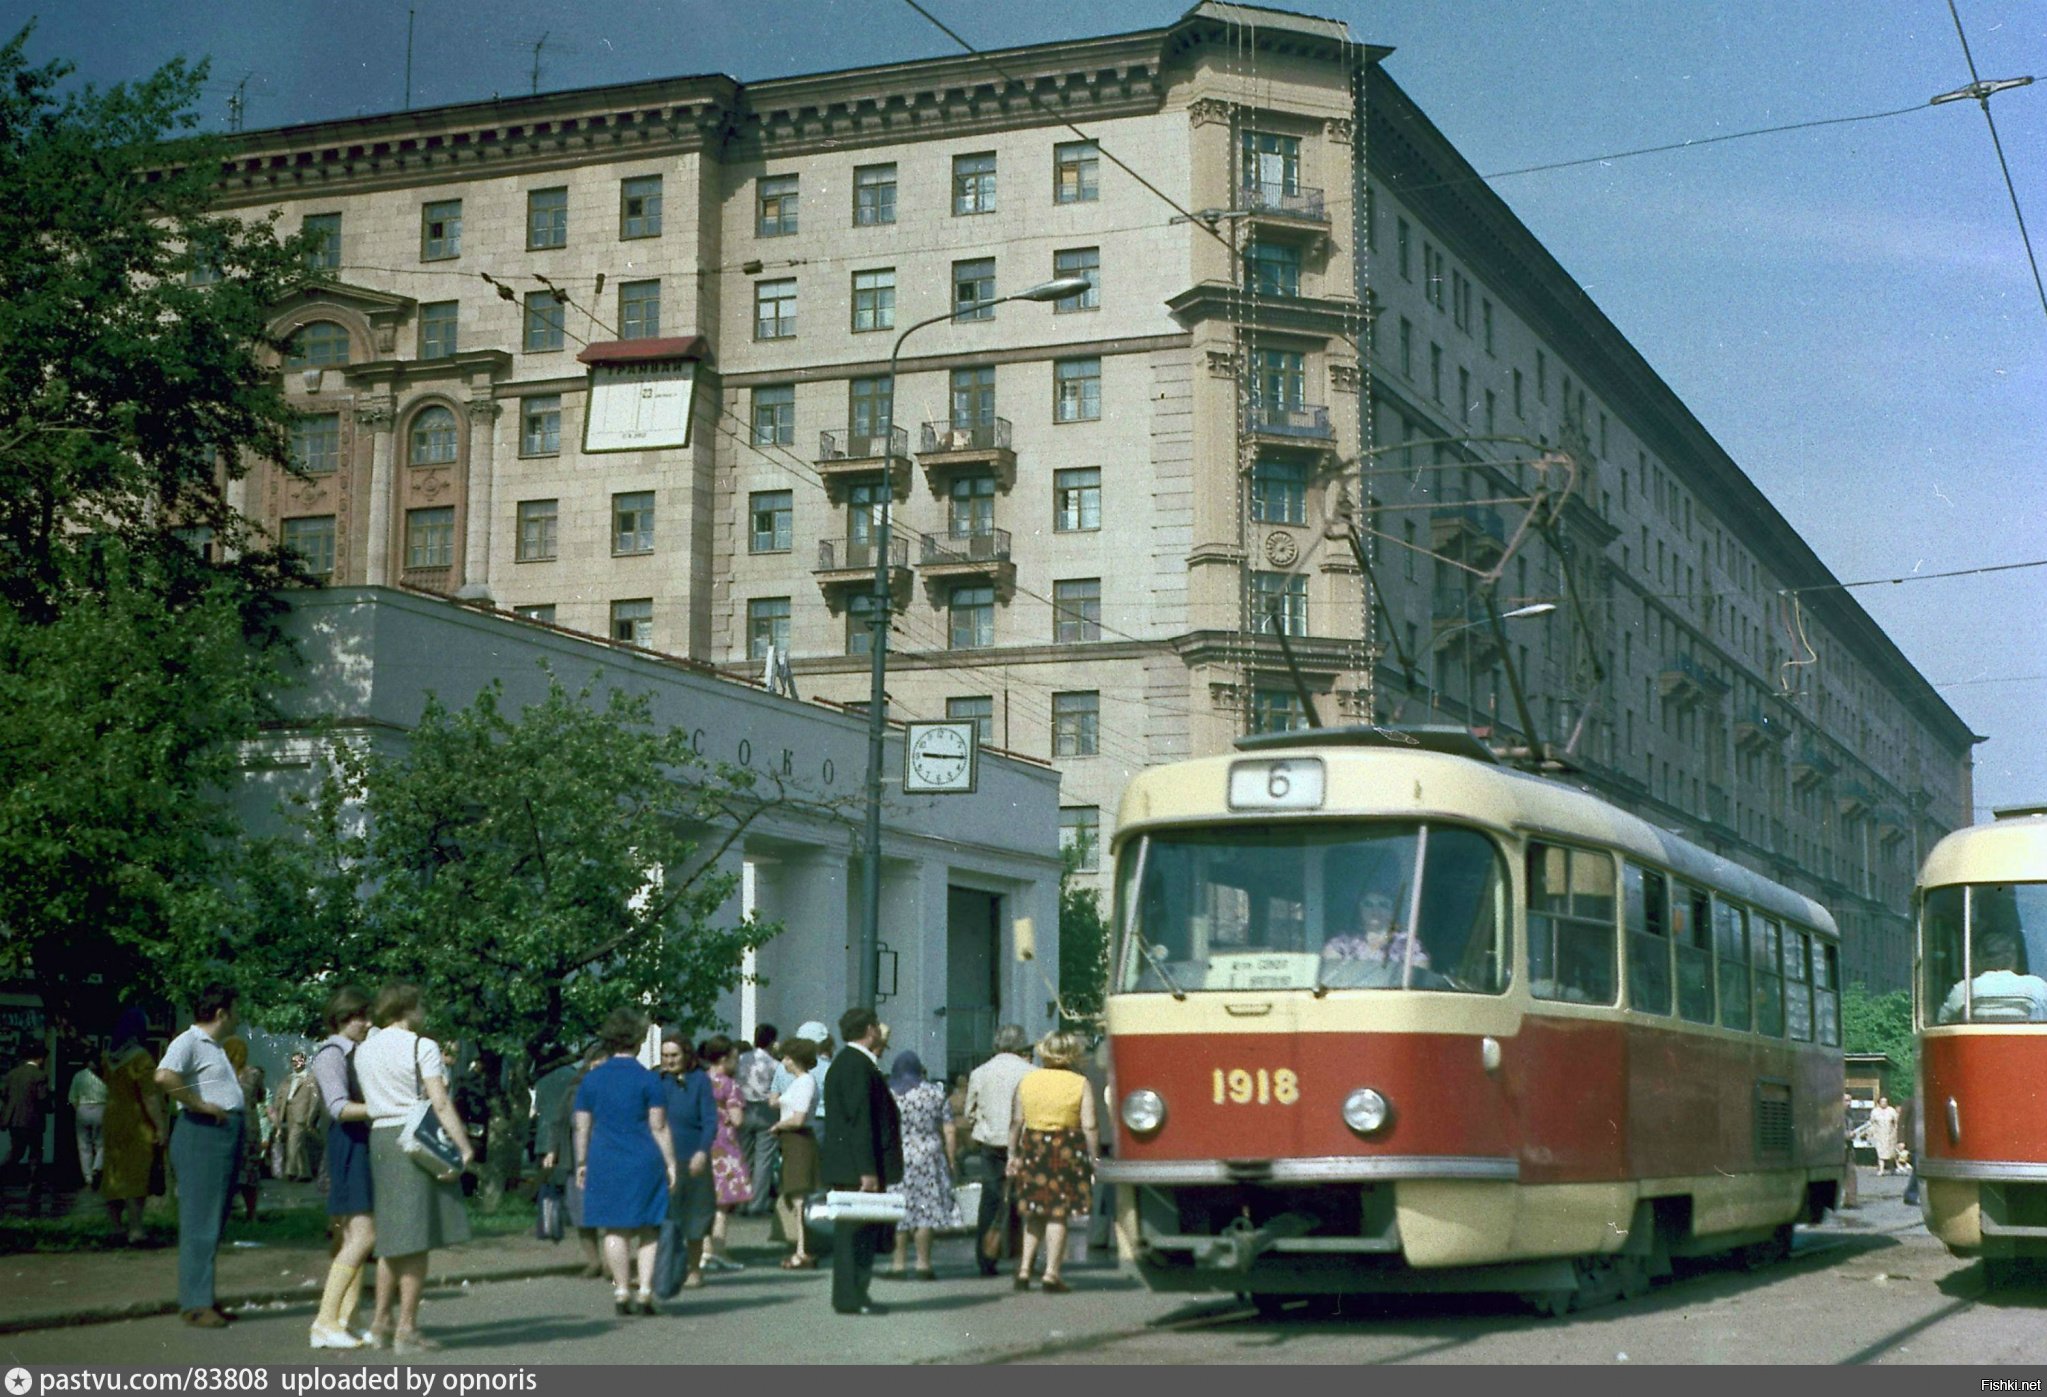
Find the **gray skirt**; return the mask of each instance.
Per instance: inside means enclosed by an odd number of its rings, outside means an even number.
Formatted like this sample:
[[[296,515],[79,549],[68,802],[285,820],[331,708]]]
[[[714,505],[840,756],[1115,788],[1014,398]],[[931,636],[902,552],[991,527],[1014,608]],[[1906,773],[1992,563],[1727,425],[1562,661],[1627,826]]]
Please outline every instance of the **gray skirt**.
[[[375,1253],[380,1258],[402,1257],[468,1241],[471,1235],[459,1180],[438,1183],[401,1151],[398,1127],[383,1127],[370,1130],[370,1157],[374,1193]]]

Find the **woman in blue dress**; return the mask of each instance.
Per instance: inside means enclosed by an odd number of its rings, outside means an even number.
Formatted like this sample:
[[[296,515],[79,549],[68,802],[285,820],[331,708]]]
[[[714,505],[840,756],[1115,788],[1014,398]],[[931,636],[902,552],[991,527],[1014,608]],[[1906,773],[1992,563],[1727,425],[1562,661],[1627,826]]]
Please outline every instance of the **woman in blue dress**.
[[[635,1009],[621,1006],[607,1017],[598,1034],[610,1056],[586,1074],[574,1097],[574,1150],[583,1197],[583,1224],[601,1231],[603,1255],[613,1281],[617,1313],[656,1314],[652,1291],[657,1237],[678,1172],[667,1124],[665,1090],[659,1078],[639,1063],[635,1055],[646,1037],[650,1021]],[[627,1283],[629,1258],[637,1262],[638,1295],[636,1303]]]

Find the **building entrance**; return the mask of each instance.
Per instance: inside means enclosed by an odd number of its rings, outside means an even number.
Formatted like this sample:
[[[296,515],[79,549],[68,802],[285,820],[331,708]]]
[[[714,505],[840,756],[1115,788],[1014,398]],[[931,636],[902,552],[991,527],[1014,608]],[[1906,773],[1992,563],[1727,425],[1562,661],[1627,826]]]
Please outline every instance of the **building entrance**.
[[[953,1077],[968,1071],[988,1054],[1000,1012],[1002,895],[954,886],[948,888],[946,1039],[945,1075],[948,1088]]]

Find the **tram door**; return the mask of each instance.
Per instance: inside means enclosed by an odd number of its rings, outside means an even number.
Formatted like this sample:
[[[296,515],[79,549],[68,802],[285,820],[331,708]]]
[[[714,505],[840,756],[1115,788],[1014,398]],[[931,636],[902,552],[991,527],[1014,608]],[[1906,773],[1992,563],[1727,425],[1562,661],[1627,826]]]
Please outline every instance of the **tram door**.
[[[1002,895],[954,886],[948,888],[946,1036],[946,1086],[959,1073],[967,1072],[988,1056],[1000,1013]]]

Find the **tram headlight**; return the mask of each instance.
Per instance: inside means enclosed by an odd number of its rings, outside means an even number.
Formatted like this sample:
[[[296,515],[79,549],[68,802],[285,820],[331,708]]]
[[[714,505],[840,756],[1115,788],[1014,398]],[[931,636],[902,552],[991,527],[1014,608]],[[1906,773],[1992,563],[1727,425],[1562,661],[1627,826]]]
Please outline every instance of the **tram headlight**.
[[[1125,1126],[1136,1135],[1150,1134],[1161,1128],[1166,1117],[1166,1107],[1161,1095],[1151,1089],[1137,1089],[1126,1095],[1121,1103],[1120,1116]]]
[[[1359,1134],[1369,1134],[1382,1128],[1390,1117],[1390,1105],[1380,1093],[1370,1088],[1360,1088],[1350,1093],[1343,1101],[1342,1114],[1346,1124]]]

